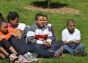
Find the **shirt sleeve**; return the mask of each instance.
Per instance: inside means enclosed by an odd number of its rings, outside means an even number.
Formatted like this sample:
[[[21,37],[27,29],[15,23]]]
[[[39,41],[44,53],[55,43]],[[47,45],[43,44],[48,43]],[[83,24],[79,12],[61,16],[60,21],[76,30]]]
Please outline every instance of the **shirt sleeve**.
[[[80,40],[81,38],[81,34],[79,30],[78,30],[76,34],[76,40]]]
[[[62,41],[66,41],[67,39],[66,33],[63,31],[62,32]]]
[[[26,26],[27,25],[23,23],[19,23],[18,27],[16,29],[24,30]]]
[[[52,42],[56,39],[54,31],[52,26],[49,26],[48,29],[49,30],[48,35],[48,39],[52,41],[50,42]]]

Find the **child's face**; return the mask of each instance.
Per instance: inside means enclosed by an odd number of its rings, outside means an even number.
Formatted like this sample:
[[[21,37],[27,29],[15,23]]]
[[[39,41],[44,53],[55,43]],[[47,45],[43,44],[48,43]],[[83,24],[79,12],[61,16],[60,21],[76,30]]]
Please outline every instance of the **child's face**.
[[[8,32],[8,30],[7,23],[2,23],[0,29],[0,31],[4,33]]]
[[[43,27],[45,22],[44,21],[44,17],[43,16],[39,16],[36,22],[40,27]]]
[[[70,33],[73,33],[75,28],[75,24],[71,22],[72,23],[68,23],[67,27]]]
[[[45,26],[47,24],[48,22],[48,21],[47,17],[44,17]]]
[[[17,26],[19,22],[19,18],[17,18],[15,19],[10,21],[10,22],[15,28]]]

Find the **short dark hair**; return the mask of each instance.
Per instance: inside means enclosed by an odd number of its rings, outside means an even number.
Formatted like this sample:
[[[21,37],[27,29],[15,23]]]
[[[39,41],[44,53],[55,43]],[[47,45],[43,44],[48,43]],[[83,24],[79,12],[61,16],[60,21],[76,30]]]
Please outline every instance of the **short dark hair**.
[[[75,23],[74,19],[69,19],[68,18],[67,23],[68,26],[69,22]]]
[[[43,14],[39,13],[35,15],[35,18],[36,22],[39,16],[43,16]]]
[[[46,14],[42,15],[48,19],[48,16]]]
[[[0,22],[5,22],[5,20],[1,12],[0,14]]]
[[[8,13],[7,18],[8,22],[11,20],[13,20],[17,18],[19,18],[19,16],[17,12],[9,12],[9,15]]]

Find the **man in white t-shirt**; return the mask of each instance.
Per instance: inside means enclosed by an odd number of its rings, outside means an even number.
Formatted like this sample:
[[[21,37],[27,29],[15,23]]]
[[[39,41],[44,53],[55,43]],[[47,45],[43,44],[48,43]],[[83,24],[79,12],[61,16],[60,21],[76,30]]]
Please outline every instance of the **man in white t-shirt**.
[[[64,46],[63,44],[64,51],[66,51],[72,54],[78,54],[84,52],[84,48],[83,44],[80,43],[81,37],[80,31],[76,28],[75,27],[75,23],[73,19],[68,19],[67,24],[67,28],[65,28],[62,32],[62,39]]]

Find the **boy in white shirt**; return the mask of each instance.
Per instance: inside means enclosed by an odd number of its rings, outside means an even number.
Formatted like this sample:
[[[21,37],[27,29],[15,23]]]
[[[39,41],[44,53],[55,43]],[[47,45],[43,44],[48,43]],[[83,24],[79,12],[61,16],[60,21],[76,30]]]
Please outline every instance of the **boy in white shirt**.
[[[76,28],[75,27],[75,23],[73,19],[68,19],[67,24],[67,28],[65,28],[62,32],[62,39],[64,46],[63,44],[64,51],[68,51],[70,53],[74,55],[77,55],[75,54],[79,55],[79,54],[84,52],[84,48],[83,44],[80,43],[81,37],[80,31]]]

